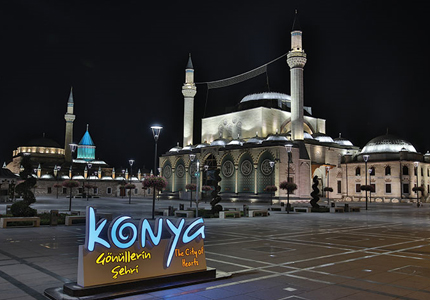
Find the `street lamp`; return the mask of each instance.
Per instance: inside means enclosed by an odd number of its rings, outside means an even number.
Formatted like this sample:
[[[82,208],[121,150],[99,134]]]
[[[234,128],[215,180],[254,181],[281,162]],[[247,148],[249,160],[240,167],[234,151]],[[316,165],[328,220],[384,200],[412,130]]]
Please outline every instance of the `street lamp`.
[[[367,185],[367,164],[369,157],[369,155],[363,155],[363,159],[365,163],[365,185]],[[366,194],[366,203],[365,208],[367,211],[368,207],[368,198],[367,187],[365,192]]]
[[[134,161],[135,160],[131,159],[129,161],[130,169],[129,182],[130,186],[129,193],[129,204],[131,204],[131,192],[132,176],[132,168]]]
[[[91,172],[90,171],[92,167],[92,163],[87,163],[88,168],[87,181],[87,202],[89,199],[89,177],[91,176]]]
[[[417,203],[417,207],[421,206],[420,205],[418,191],[419,193],[418,186],[418,167],[419,163],[420,162],[416,161],[414,163],[414,169],[416,177],[416,186],[415,190],[416,190]]]
[[[290,144],[286,144],[285,146],[288,156],[287,173],[287,183],[290,183],[290,163],[292,163],[292,145]],[[290,208],[289,197],[290,191],[291,190],[287,189],[287,214],[289,214]]]
[[[330,186],[329,175],[330,168],[331,170],[330,166],[326,166],[327,176],[327,184],[326,182],[327,188],[327,195],[328,207],[330,207],[330,200],[329,196],[330,190],[329,191]]]
[[[269,165],[270,165],[272,171],[271,178],[271,186],[273,186],[273,174],[275,163],[275,161],[269,161]],[[273,195],[272,191],[273,192],[271,188],[273,187],[270,187],[270,194],[271,196],[270,201],[270,205],[274,204],[273,203]]]
[[[371,177],[373,170],[374,169],[370,168],[368,169],[369,177],[369,203],[371,203],[371,198],[372,188],[372,184]]]
[[[155,143],[154,160],[154,172],[157,172],[157,145],[159,137],[160,134],[163,127],[159,126],[151,126],[152,131]],[[153,194],[152,213],[152,219],[155,219],[155,192],[156,188],[154,186],[153,188]]]
[[[198,217],[198,209],[199,197],[198,199],[199,193],[199,187],[200,167],[200,163],[198,159],[196,161],[196,198],[196,217]],[[194,154],[190,154],[190,160],[193,162],[196,157],[196,155]],[[191,201],[192,197],[190,199],[190,204],[191,206]],[[190,170],[191,171],[191,167]],[[190,173],[191,176],[191,172]]]
[[[207,172],[209,168],[209,165],[204,165],[205,175],[205,180],[204,184],[206,187],[207,183],[207,176],[208,176]],[[206,190],[205,192],[205,204],[206,202],[207,197],[206,194]]]
[[[58,182],[58,173],[61,169],[61,166],[59,166],[55,165],[54,168],[54,174],[56,181],[56,191],[57,189],[56,197],[58,200],[58,187],[59,189]]]
[[[196,156],[195,154],[190,154],[189,156],[190,158],[190,162],[191,160],[189,167],[190,180],[190,184],[192,184],[192,172],[191,167],[193,163]],[[192,189],[190,189],[190,207],[192,207]],[[196,194],[197,192],[197,187],[196,189]]]
[[[73,171],[72,173],[73,167],[73,155],[76,150],[78,146],[77,144],[71,143],[73,144],[69,144],[69,145],[71,152],[71,164],[69,172],[69,176],[71,180],[73,177]]]

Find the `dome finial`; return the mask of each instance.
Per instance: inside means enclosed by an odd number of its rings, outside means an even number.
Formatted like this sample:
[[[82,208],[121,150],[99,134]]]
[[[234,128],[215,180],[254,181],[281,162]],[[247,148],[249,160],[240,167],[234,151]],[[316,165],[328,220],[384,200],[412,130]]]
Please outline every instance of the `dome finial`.
[[[189,53],[189,58],[187,64],[186,69],[194,69],[191,58],[191,53]]]
[[[296,8],[295,11],[295,15],[292,28],[292,31],[301,31],[301,28],[299,23],[298,12]]]

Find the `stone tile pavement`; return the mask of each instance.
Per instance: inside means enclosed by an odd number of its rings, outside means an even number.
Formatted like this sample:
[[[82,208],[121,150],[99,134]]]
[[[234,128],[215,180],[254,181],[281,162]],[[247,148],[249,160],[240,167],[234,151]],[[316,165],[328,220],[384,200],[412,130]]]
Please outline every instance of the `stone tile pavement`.
[[[229,219],[205,219],[206,227],[205,247],[208,266],[234,274],[231,278],[212,282],[121,298],[125,300],[148,299],[292,299],[324,300],[339,299],[430,299],[430,204],[420,208],[407,204],[379,205],[371,203],[367,212],[363,209],[358,213],[299,213],[271,212],[269,217]],[[68,226],[42,226],[38,228],[26,227],[0,229],[0,299],[46,299],[42,292],[47,288],[61,286],[65,283],[76,281],[78,245],[84,243],[84,225]],[[133,199],[131,204],[124,198],[102,199],[73,199],[73,210],[83,210],[89,204],[97,208],[99,212],[130,215],[134,218],[151,217],[151,199]],[[58,209],[67,210],[68,199],[42,198],[33,206],[40,210]],[[161,200],[156,203],[157,207],[178,206],[182,202],[187,206],[187,201],[171,200]],[[251,204],[251,208],[267,208],[269,205]],[[228,203],[228,207],[236,206],[241,207],[243,203]],[[0,204],[0,214],[5,212],[5,204]]]

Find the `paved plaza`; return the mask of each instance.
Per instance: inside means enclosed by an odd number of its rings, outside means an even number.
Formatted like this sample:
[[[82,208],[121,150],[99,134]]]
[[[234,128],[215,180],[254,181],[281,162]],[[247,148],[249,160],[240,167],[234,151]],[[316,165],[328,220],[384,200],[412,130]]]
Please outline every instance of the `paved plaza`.
[[[430,205],[419,208],[410,204],[378,205],[371,203],[368,211],[349,213],[299,213],[271,212],[269,217],[214,219],[205,219],[206,227],[205,247],[208,266],[233,274],[230,278],[216,281],[121,298],[126,300],[145,299],[300,299],[318,300],[337,299],[430,299]],[[84,225],[63,226],[45,226],[38,227],[17,227],[0,229],[0,299],[45,299],[44,289],[61,286],[65,283],[76,281],[78,246],[84,243]],[[97,199],[73,199],[72,209],[83,211],[88,204],[97,208],[98,212],[129,215],[135,218],[150,218],[152,199],[133,199],[130,205],[127,198],[101,198]],[[34,206],[37,210],[68,209],[68,198],[40,198]],[[170,200],[160,200],[155,203],[157,207],[177,206],[181,203],[188,207],[188,201]],[[227,203],[228,207],[242,207],[243,203]],[[250,208],[268,208],[263,204],[251,204]],[[6,205],[0,203],[0,215],[5,213]]]

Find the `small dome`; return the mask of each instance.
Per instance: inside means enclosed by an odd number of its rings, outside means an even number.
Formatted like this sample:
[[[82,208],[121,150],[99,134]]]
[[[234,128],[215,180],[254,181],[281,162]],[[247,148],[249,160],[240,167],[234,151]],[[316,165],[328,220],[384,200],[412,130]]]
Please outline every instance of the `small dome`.
[[[313,138],[318,141],[322,143],[334,143],[334,140],[329,136],[323,133],[316,133],[312,135]]]
[[[216,139],[212,142],[211,142],[210,146],[223,146],[227,145],[230,141],[227,139],[221,138],[221,137],[217,139]]]
[[[276,134],[274,135],[270,135],[267,137],[265,141],[288,141],[287,137],[283,135]]]
[[[396,152],[405,151],[412,152],[416,152],[416,150],[412,144],[407,141],[390,134],[386,134],[375,138],[369,141],[362,150],[361,153],[365,153]]]
[[[169,152],[177,152],[183,149],[182,148],[182,147],[179,146],[179,142],[177,142],[177,146],[174,147],[169,150]]]
[[[203,148],[209,146],[211,146],[205,141],[202,143],[197,145],[196,148],[198,149]]]
[[[246,143],[255,144],[260,144],[262,143],[264,139],[259,137],[258,134],[258,132],[257,132],[255,137],[253,137],[247,140]]]
[[[339,132],[339,137],[334,139],[334,141],[335,143],[340,145],[343,146],[353,146],[353,145],[349,140],[342,138],[340,133]]]
[[[227,145],[237,145],[242,146],[245,142],[245,140],[241,139],[240,140],[239,134],[237,138],[238,139],[235,139],[229,142]]]
[[[311,134],[310,134],[306,132],[304,132],[304,139],[314,139]]]
[[[194,149],[195,147],[192,145],[188,145],[184,147],[181,149],[184,151],[190,151]]]

